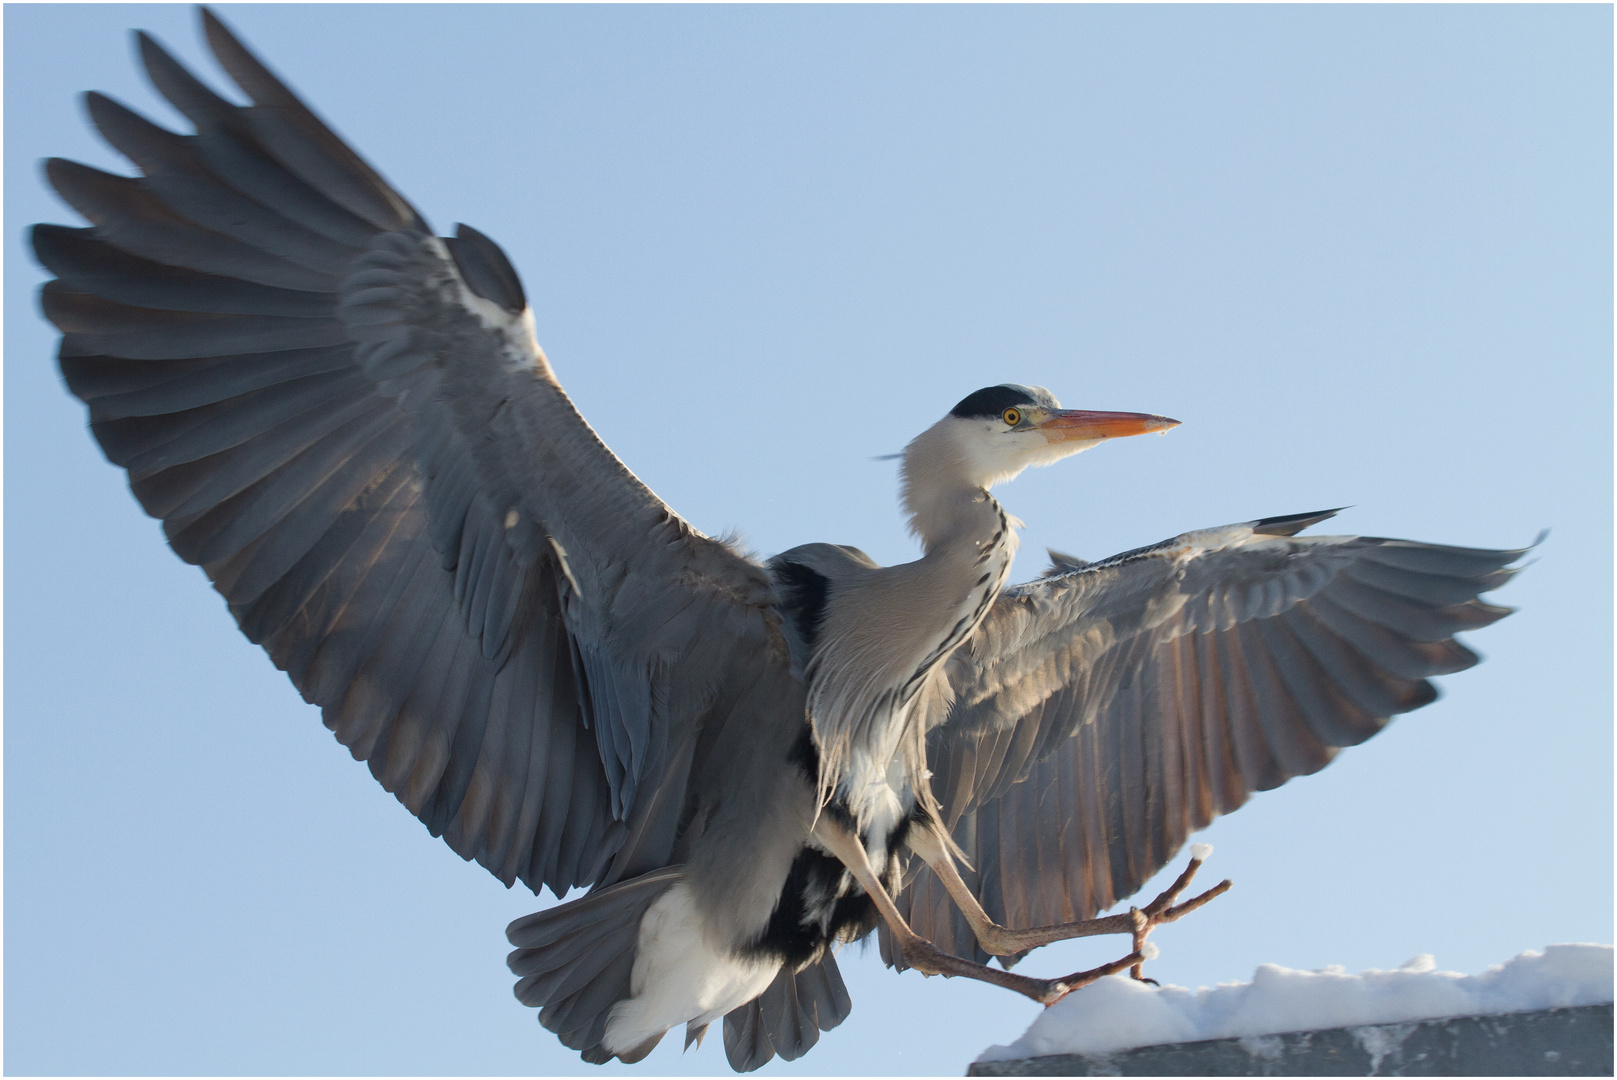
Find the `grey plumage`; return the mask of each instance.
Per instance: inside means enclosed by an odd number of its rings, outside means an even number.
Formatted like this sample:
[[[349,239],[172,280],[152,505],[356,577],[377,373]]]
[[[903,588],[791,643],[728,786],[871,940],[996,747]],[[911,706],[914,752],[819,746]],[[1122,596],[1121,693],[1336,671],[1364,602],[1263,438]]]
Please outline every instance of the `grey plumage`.
[[[723,1037],[729,1063],[739,1072],[755,1071],[777,1054],[789,1062],[803,1056],[819,1041],[820,1033],[837,1027],[849,1014],[852,1006],[834,957],[828,954],[797,973],[784,966],[761,996],[725,1015]]]
[[[540,1023],[560,1036],[566,1046],[587,1052],[600,1044],[611,1004],[628,994],[636,936],[640,920],[648,909],[681,875],[682,867],[668,867],[595,892],[583,900],[542,911],[513,922],[506,932],[515,949],[510,955],[509,968],[519,977],[514,994],[525,1004],[540,1008]]]
[[[947,670],[958,695],[948,721],[933,730],[928,747],[947,823],[983,879],[982,904],[998,922],[1015,926],[1086,919],[1130,894],[1173,857],[1189,834],[1261,791],[1325,766],[1338,750],[1374,735],[1392,715],[1425,705],[1437,695],[1427,678],[1464,670],[1478,659],[1451,635],[1495,621],[1508,612],[1476,597],[1507,582],[1522,551],[1481,551],[1372,538],[1283,536],[1255,522],[1193,534],[1007,590],[970,644],[952,655]],[[938,880],[923,867],[905,895],[912,926],[944,947],[984,959],[962,917],[944,902]],[[1062,813],[1034,813],[1054,798]]]
[[[729,1061],[743,1071],[804,1053],[851,1008],[829,947],[882,925],[884,954],[910,964],[915,931],[953,955],[987,961],[981,928],[947,887],[954,870],[999,927],[1084,921],[1132,892],[1173,857],[1189,834],[1259,791],[1312,771],[1436,694],[1428,679],[1477,662],[1453,637],[1505,614],[1477,596],[1506,582],[1521,551],[1482,551],[1369,538],[1297,536],[1329,514],[1303,514],[1194,533],[1093,564],[1058,554],[1042,580],[1004,590],[1016,526],[987,487],[1109,437],[1173,426],[1165,417],[1067,412],[1044,389],[1004,384],[974,393],[906,450],[904,503],[927,554],[914,563],[882,568],[852,547],[811,543],[762,564],[686,524],[605,447],[568,400],[536,340],[520,277],[494,241],[464,225],[446,240],[205,11],[209,47],[252,104],[231,105],[141,34],[140,57],[156,88],[196,127],[190,136],[167,131],[101,95],[86,96],[92,123],[142,174],[127,178],[52,159],[45,176],[91,227],[35,226],[32,248],[50,273],[40,305],[63,334],[58,360],[69,389],[88,405],[92,433],[182,558],[202,566],[248,638],[264,647],[349,751],[435,835],[506,883],[588,894],[510,925],[518,996],[587,1061],[637,1060],[677,1023],[694,1036],[722,1017]]]

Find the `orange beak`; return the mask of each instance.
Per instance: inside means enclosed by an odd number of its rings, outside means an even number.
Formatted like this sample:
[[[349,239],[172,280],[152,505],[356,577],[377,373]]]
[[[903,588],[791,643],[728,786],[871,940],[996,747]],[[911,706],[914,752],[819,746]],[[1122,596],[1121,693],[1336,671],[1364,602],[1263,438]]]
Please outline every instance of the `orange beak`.
[[[1036,429],[1044,433],[1050,442],[1077,441],[1089,441],[1151,433],[1161,433],[1180,425],[1179,421],[1158,415],[1123,412],[1110,412],[1071,410],[1056,410],[1043,422],[1035,425]]]

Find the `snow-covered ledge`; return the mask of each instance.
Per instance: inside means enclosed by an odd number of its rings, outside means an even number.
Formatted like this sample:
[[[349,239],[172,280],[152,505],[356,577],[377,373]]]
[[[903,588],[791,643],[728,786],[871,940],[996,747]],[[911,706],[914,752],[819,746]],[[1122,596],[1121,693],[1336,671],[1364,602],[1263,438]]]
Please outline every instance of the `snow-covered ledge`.
[[[1528,952],[1475,976],[1438,971],[1433,957],[1422,954],[1395,971],[1367,971],[1355,976],[1335,967],[1312,973],[1263,964],[1251,982],[1192,990],[1111,977],[1076,992],[1043,1013],[1020,1039],[1008,1046],[991,1046],[970,1069],[970,1075],[1346,1075],[1397,1071],[1405,1075],[1457,1075],[1459,1060],[1485,1060],[1489,1054],[1506,1054],[1514,1064],[1480,1072],[1519,1073],[1531,1058],[1534,1075],[1612,1074],[1613,949],[1606,945],[1551,945],[1542,953]]]

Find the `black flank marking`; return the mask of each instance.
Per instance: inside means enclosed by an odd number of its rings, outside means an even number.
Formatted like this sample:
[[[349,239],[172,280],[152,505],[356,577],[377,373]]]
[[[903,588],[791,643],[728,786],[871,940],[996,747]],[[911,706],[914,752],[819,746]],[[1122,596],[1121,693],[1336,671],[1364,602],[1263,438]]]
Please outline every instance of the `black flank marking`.
[[[838,899],[833,909],[830,921],[829,939],[855,940],[875,929],[878,922],[878,913],[874,903],[860,888]]]
[[[785,594],[785,606],[806,645],[812,650],[816,644],[825,615],[829,592],[829,579],[816,571],[799,563],[781,562],[774,567],[775,576]]]
[[[993,386],[976,391],[958,403],[951,411],[950,415],[961,418],[996,418],[1008,408],[1014,406],[1034,405],[1038,403],[1023,391],[1004,386]]]
[[[976,587],[980,587],[989,581],[991,575],[986,573],[980,577],[976,583]]]
[[[831,818],[849,832],[858,835],[858,826],[853,816],[842,802],[831,802],[823,808],[822,812]]]
[[[820,767],[820,758],[812,736],[812,730],[806,722],[802,731],[789,752],[788,759],[802,770],[811,784],[818,783]]]
[[[809,896],[834,897],[841,887],[846,870],[838,860],[811,849],[802,849],[793,862],[774,911],[761,936],[745,951],[757,955],[773,955],[792,965],[800,965],[819,955],[831,937],[831,927],[826,925],[825,913],[808,911],[806,900]],[[832,909],[831,922],[835,921],[835,910],[841,906],[840,900]]]
[[[909,819],[913,824],[936,824],[936,820],[930,811],[918,801],[910,810]]]
[[[900,850],[914,823],[913,811],[894,827],[888,838],[886,849],[889,853],[890,861],[896,857],[895,853]]]

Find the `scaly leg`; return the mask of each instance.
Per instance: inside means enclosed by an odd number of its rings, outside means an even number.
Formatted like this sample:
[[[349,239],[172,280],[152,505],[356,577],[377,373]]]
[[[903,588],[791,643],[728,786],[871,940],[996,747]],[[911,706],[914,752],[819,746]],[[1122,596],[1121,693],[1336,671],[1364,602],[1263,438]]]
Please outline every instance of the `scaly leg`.
[[[1209,853],[1205,845],[1193,845],[1191,862],[1171,886],[1143,909],[1130,907],[1128,913],[1069,923],[1017,930],[1001,926],[988,915],[959,874],[952,857],[929,828],[912,829],[906,843],[931,867],[967,920],[983,950],[994,956],[1010,956],[1058,941],[1080,937],[1119,933],[1132,934],[1134,951],[1141,951],[1151,930],[1158,925],[1173,922],[1233,887],[1229,879],[1177,907],[1174,902],[1184,892]],[[1136,979],[1143,979],[1141,964],[1135,963],[1131,973]]]
[[[874,903],[892,935],[903,965],[915,968],[924,974],[968,977],[1013,990],[1045,1005],[1052,1004],[1073,990],[1142,962],[1145,957],[1138,951],[1110,964],[1051,980],[1036,979],[983,965],[943,952],[911,929],[878,879],[857,836],[827,815],[821,815],[814,827],[812,836],[848,869]]]

